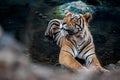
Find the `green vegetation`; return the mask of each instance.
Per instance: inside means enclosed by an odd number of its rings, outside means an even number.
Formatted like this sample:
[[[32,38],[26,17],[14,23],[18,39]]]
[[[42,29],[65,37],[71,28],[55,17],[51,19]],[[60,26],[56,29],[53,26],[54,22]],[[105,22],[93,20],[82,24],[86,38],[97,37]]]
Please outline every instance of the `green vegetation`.
[[[58,6],[53,8],[46,14],[52,19],[62,19],[63,17],[60,12],[59,7],[60,6]]]

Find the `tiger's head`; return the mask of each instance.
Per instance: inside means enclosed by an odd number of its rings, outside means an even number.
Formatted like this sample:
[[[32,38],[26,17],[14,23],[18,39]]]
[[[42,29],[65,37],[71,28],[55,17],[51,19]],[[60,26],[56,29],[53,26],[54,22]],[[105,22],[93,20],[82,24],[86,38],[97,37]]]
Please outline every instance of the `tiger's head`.
[[[88,27],[88,24],[91,19],[92,19],[92,15],[89,13],[82,14],[78,14],[72,13],[68,11],[65,11],[65,16],[62,20],[56,19],[51,20],[48,24],[48,26],[45,32],[45,36],[50,37],[48,38],[53,39],[57,36],[61,37],[64,36],[68,35],[69,34],[78,32],[83,31],[85,27]]]
[[[88,25],[90,21],[92,18],[92,14],[88,12],[84,14],[78,14],[72,13],[66,10],[65,12],[65,16],[63,20],[62,27],[64,29],[68,31],[69,31],[70,35],[71,33],[75,33],[81,31],[83,31],[86,27],[87,29],[89,25]]]

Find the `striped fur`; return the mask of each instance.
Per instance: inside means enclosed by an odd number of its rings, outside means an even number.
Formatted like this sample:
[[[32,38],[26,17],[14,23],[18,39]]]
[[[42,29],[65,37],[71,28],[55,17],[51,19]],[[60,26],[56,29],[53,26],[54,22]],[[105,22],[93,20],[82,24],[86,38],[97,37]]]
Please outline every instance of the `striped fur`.
[[[52,38],[61,48],[60,52],[59,59],[60,64],[62,64],[71,69],[74,71],[79,71],[81,69],[86,69],[90,67],[90,66],[94,66],[99,70],[102,72],[108,71],[101,67],[101,66],[95,54],[95,49],[92,36],[88,28],[89,25],[88,24],[92,17],[93,16],[89,13],[83,14],[85,15],[80,14],[76,14],[69,12],[65,12],[65,16],[63,20],[54,19],[49,22],[47,29],[45,33],[46,36],[52,37]],[[77,57],[85,60],[86,62],[86,67],[83,66],[74,58]]]
[[[55,43],[61,47],[61,42],[62,44],[63,39],[65,39],[68,34],[68,32],[64,30],[63,31],[60,27],[62,22],[62,20],[55,19],[51,20],[48,24],[48,26],[45,32],[45,36],[50,38],[51,39],[55,42],[57,42]]]

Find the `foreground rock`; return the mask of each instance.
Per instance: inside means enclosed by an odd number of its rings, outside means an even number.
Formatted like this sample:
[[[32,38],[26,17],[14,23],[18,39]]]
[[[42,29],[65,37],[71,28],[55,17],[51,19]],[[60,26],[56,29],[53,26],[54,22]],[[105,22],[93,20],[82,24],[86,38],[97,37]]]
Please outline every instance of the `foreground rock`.
[[[3,48],[0,48],[0,80],[7,80],[5,79],[10,80],[119,80],[120,78],[120,66],[114,65],[115,64],[108,65],[109,69],[112,72],[108,73],[101,73],[97,72],[93,69],[88,69],[91,71],[86,71],[82,70],[78,73],[74,73],[69,71],[65,69],[55,68],[53,66],[49,67],[51,66],[46,66],[35,64],[31,62],[29,57],[24,52],[22,46],[18,45],[20,44],[15,43],[13,44],[15,45],[10,45],[13,39],[13,42],[15,42],[13,38],[11,37],[10,36],[8,37],[12,39],[11,40],[8,45],[3,43],[4,42],[0,41],[0,44],[4,44],[0,46],[1,47]],[[1,37],[0,37],[1,40],[3,38]],[[112,69],[110,68],[114,68],[115,69]],[[116,66],[118,68],[115,68]]]

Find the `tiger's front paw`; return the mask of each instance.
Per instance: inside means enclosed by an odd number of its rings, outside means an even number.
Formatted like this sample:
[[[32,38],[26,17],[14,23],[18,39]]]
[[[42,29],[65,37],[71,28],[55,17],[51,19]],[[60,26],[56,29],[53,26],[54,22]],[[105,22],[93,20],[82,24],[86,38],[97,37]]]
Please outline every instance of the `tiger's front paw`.
[[[76,71],[79,73],[84,72],[88,72],[90,70],[85,67],[83,67],[78,70]]]
[[[109,73],[110,71],[106,69],[102,68],[101,72],[105,73]]]

